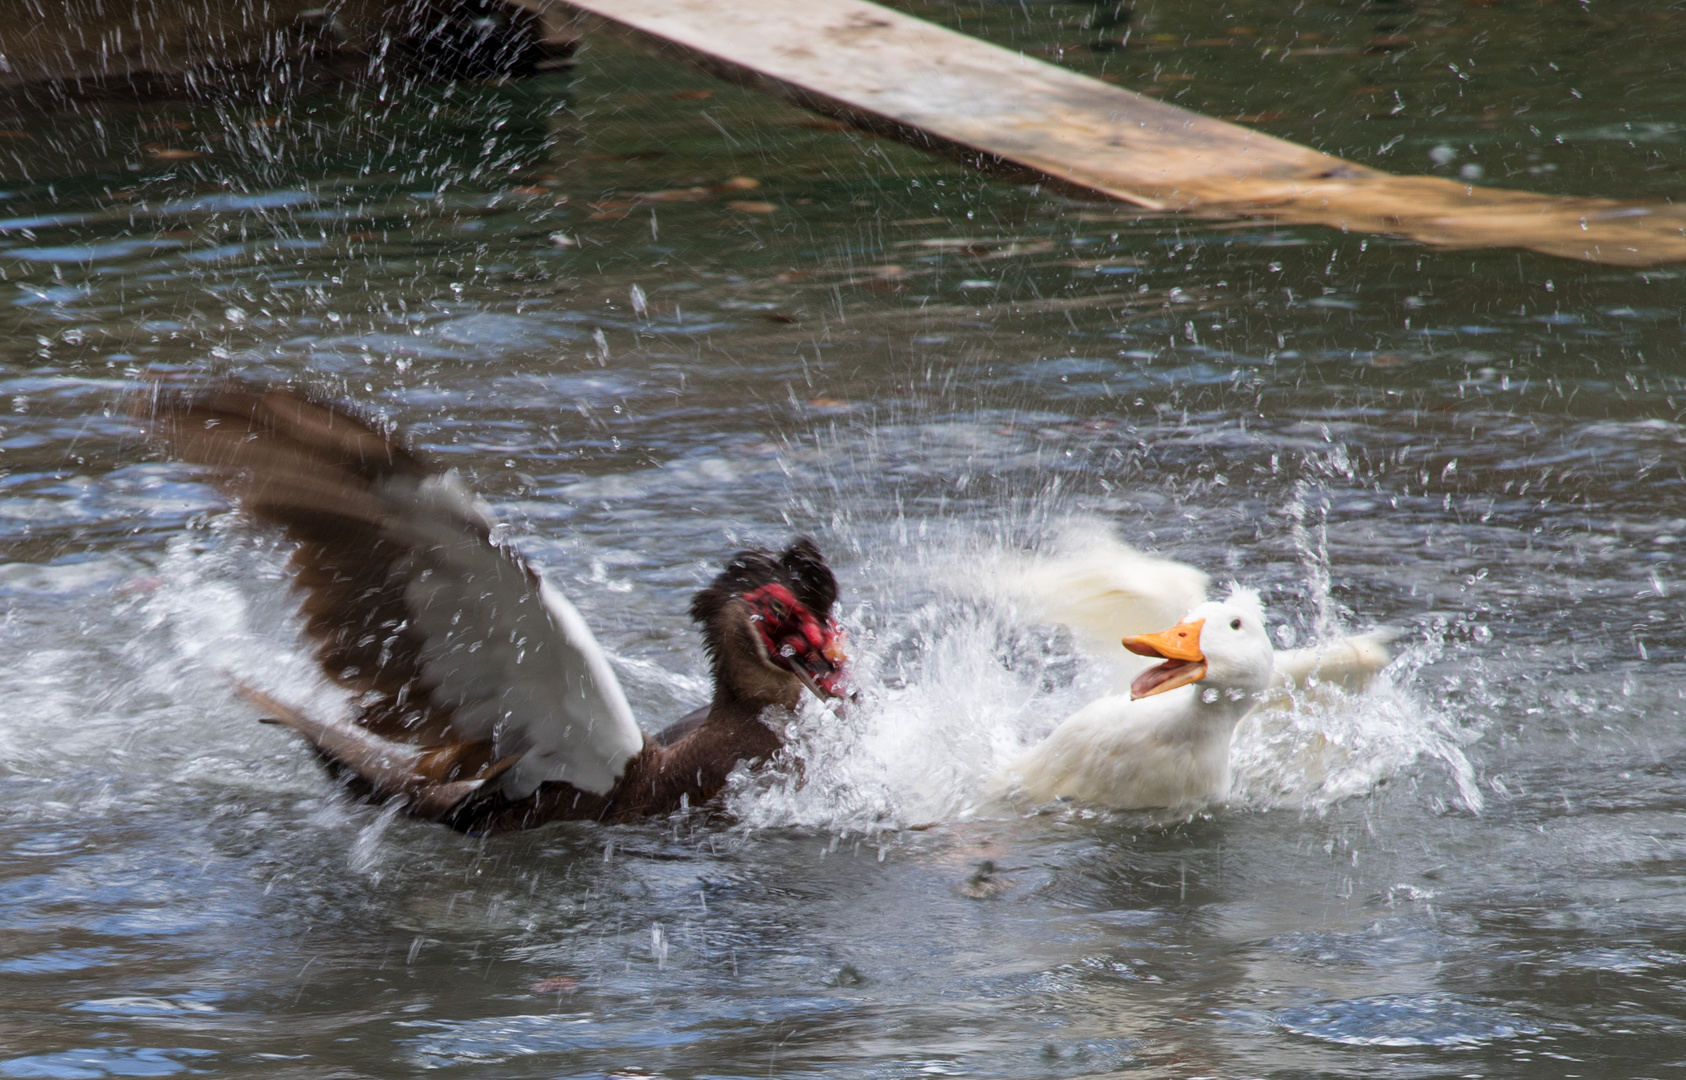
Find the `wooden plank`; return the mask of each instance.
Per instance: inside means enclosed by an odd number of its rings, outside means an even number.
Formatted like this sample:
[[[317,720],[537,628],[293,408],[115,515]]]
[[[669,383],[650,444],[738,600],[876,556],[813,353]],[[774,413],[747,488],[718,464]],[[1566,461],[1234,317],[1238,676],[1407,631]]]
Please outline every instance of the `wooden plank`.
[[[1686,206],[1572,198],[1468,185],[1439,177],[1392,175],[1128,91],[862,0],[528,0],[572,8],[592,24],[727,78],[856,125],[959,156],[983,167],[1031,174],[1066,187],[1155,209],[1399,235],[1443,247],[1518,247],[1588,261],[1636,267],[1686,260]]]

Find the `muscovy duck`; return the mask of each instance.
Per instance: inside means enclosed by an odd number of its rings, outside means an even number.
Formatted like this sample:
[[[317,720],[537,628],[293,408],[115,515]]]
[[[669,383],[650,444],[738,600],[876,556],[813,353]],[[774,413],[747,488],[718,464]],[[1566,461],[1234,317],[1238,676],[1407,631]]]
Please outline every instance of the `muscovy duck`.
[[[784,745],[774,712],[795,710],[805,689],[826,700],[847,694],[843,632],[831,614],[838,595],[836,579],[813,541],[799,538],[782,552],[739,551],[690,605],[713,666],[712,703],[654,737],[641,732],[603,652],[574,606],[505,540],[487,509],[452,470],[442,470],[382,421],[307,391],[224,383],[196,392],[158,392],[147,402],[152,429],[171,454],[204,466],[256,521],[278,527],[296,545],[290,559],[307,635],[324,674],[352,695],[346,716],[315,716],[249,686],[242,691],[274,721],[306,737],[330,766],[366,798],[403,801],[408,813],[476,834],[527,828],[560,819],[625,820],[707,803],[740,762],[767,761]]]

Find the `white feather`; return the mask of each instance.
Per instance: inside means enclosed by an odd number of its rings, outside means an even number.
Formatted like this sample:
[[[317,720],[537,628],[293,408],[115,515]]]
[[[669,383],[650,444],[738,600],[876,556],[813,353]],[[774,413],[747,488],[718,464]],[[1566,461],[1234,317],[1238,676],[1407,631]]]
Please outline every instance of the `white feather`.
[[[1126,694],[1103,697],[1068,717],[1046,740],[1031,749],[995,779],[991,792],[997,797],[1012,796],[1039,803],[1066,796],[1117,808],[1176,807],[1203,800],[1225,798],[1229,788],[1229,749],[1236,716],[1215,717],[1208,723],[1199,719],[1198,685],[1190,685],[1134,702]]]
[[[1188,565],[1142,553],[1101,530],[1076,529],[1061,537],[1058,554],[1031,558],[1004,565],[996,583],[1036,621],[1068,626],[1083,633],[1090,647],[1109,659],[1122,652],[1118,641],[1123,634],[1147,633],[1168,628],[1207,597],[1208,575]]]
[[[1323,686],[1335,685],[1353,694],[1362,690],[1376,674],[1392,660],[1387,645],[1398,635],[1394,629],[1382,628],[1360,634],[1339,637],[1325,644],[1276,652],[1277,686],[1305,689],[1314,679]]]
[[[465,739],[494,738],[494,760],[520,756],[498,783],[510,798],[526,798],[544,781],[563,781],[595,795],[608,793],[644,740],[605,654],[574,607],[516,554],[487,539],[493,518],[452,472],[419,482],[397,477],[379,485],[379,495],[395,509],[387,527],[415,545],[407,567],[405,595],[413,629],[423,637],[422,670],[436,704],[452,710],[451,728]]]

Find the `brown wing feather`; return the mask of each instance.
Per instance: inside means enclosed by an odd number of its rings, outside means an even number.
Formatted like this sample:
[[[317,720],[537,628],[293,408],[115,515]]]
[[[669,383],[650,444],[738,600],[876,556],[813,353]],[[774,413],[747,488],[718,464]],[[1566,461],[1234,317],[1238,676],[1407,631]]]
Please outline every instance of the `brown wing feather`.
[[[406,739],[423,745],[449,739],[450,710],[433,701],[421,666],[422,640],[409,626],[404,590],[406,546],[383,537],[376,529],[351,529],[333,540],[302,540],[291,559],[296,585],[305,593],[300,609],[319,664],[332,680],[361,696],[359,723],[386,737]]]
[[[422,746],[451,745],[450,710],[433,701],[421,667],[422,640],[409,628],[404,592],[409,545],[390,536],[376,482],[399,476],[421,479],[435,472],[430,462],[380,427],[340,406],[291,389],[256,390],[223,384],[197,394],[160,394],[153,408],[153,426],[173,455],[209,467],[217,480],[254,517],[282,528],[298,544],[290,561],[303,596],[301,611],[317,660],[328,677],[361,697],[357,722],[373,734]]]
[[[381,423],[294,389],[251,389],[231,382],[198,393],[158,394],[152,406],[152,427],[173,454],[205,466],[254,518],[280,527],[297,545],[291,558],[307,634],[325,674],[357,696],[358,712],[349,720],[321,719],[263,699],[280,721],[309,738],[328,760],[356,775],[370,795],[405,798],[414,813],[474,829],[480,819],[457,806],[472,795],[475,806],[522,807],[521,820],[532,821],[541,787],[560,813],[607,813],[610,792],[629,770],[647,769],[645,742],[601,648],[573,607],[515,552],[493,540],[490,520],[455,477],[441,472]]]

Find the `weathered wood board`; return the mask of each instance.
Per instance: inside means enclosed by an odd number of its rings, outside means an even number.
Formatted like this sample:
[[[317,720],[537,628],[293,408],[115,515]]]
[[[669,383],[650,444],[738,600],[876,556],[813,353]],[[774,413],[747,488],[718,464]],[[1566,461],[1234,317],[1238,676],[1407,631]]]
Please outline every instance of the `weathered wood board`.
[[[1392,175],[1116,87],[862,0],[524,0],[528,5],[567,6],[598,29],[620,34],[709,71],[856,125],[997,168],[1014,170],[1152,209],[1268,220],[1397,235],[1444,247],[1514,247],[1596,262],[1638,267],[1686,260],[1686,206],[1556,196],[1475,186],[1437,177]]]

